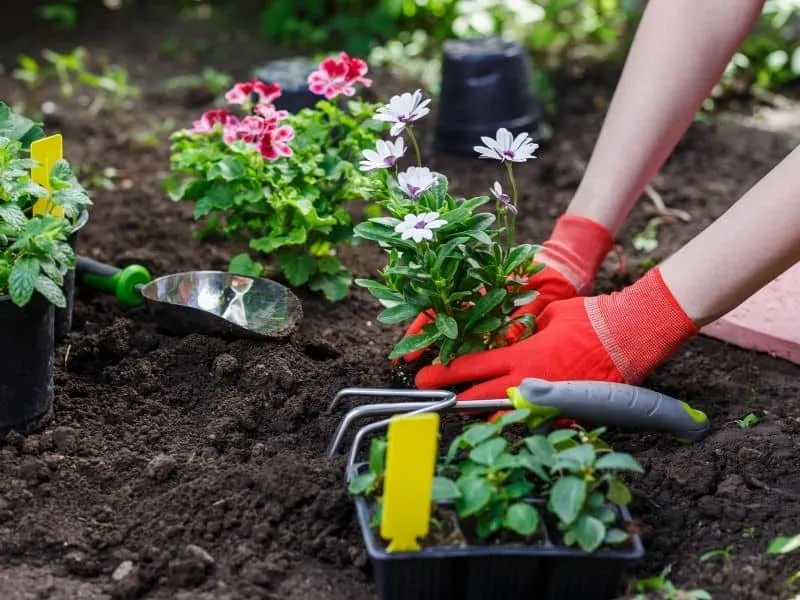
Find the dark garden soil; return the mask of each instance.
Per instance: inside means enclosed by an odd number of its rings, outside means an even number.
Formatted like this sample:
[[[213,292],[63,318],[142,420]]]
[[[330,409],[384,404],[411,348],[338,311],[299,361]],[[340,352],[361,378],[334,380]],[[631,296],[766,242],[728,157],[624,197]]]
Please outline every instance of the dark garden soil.
[[[342,485],[343,459],[327,460],[322,455],[338,418],[322,414],[333,395],[344,386],[386,386],[392,377],[386,355],[400,331],[376,323],[377,304],[360,289],[335,306],[303,293],[305,319],[299,332],[287,343],[231,342],[199,335],[178,338],[160,334],[144,309],[123,310],[110,298],[82,290],[77,297],[74,332],[57,350],[55,420],[42,432],[24,439],[13,435],[0,444],[0,599],[87,598],[373,600],[375,596],[352,505]],[[611,442],[637,455],[648,474],[633,480],[635,503],[648,554],[636,576],[650,575],[673,563],[672,579],[683,588],[706,588],[717,597],[734,600],[787,598],[786,578],[800,568],[800,555],[777,558],[764,554],[771,537],[798,533],[800,488],[800,368],[699,337],[660,370],[647,385],[687,399],[709,413],[716,428],[710,438],[686,447],[662,436],[614,432]],[[134,110],[91,118],[74,102],[55,98],[59,110],[47,124],[64,132],[69,160],[87,169],[85,180],[112,166],[118,171],[114,189],[94,188],[92,218],[79,243],[80,253],[121,265],[141,261],[155,274],[225,266],[237,245],[194,240],[190,207],[169,203],[157,184],[167,168],[166,142],[148,145],[138,136],[172,117],[177,128],[189,125],[200,109],[158,90],[165,75],[193,73],[208,64],[244,77],[251,59],[272,56],[242,30],[224,39],[202,22],[176,27],[173,19],[139,12],[52,42],[54,48],[69,49],[79,42],[127,67],[144,94]],[[689,211],[692,222],[665,224],[653,259],[662,259],[706,226],[788,151],[788,142],[751,128],[696,124],[653,185],[670,205]],[[556,136],[541,149],[541,159],[518,171],[524,196],[522,239],[541,241],[572,196],[597,133],[613,84],[612,76],[587,73],[563,79],[559,113],[551,120]],[[495,165],[430,154],[429,165],[450,175],[459,193],[482,193],[498,175]],[[615,288],[641,273],[630,239],[654,213],[644,199],[619,238],[630,272],[622,277],[613,256],[606,263],[598,288]],[[344,252],[344,261],[362,277],[380,267],[381,254],[369,246]],[[19,50],[39,54],[29,35],[3,41],[0,53],[8,69]],[[14,101],[26,98],[24,89],[6,75],[0,78],[0,96]],[[742,429],[734,422],[753,410],[763,418],[754,428]],[[704,552],[730,547],[730,559],[698,560]],[[164,40],[179,39],[177,50],[166,52]]]

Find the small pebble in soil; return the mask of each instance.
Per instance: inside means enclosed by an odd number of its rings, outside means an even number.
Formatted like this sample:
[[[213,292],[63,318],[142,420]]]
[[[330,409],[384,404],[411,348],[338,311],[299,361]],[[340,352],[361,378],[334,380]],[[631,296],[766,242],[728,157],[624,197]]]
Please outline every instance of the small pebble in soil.
[[[184,549],[181,557],[171,561],[169,566],[171,583],[177,586],[187,587],[201,584],[206,578],[214,565],[214,559],[205,549],[197,545],[191,544]]]
[[[125,560],[119,564],[112,574],[111,577],[113,581],[118,582],[122,580],[132,573],[134,569],[134,563],[129,560]]]
[[[158,454],[145,466],[145,475],[149,478],[159,481],[164,481],[170,477],[177,469],[177,461],[174,456],[163,454]]]
[[[236,372],[238,369],[238,360],[232,355],[228,353],[224,353],[217,356],[214,360],[212,367],[212,373],[215,378],[221,379]]]

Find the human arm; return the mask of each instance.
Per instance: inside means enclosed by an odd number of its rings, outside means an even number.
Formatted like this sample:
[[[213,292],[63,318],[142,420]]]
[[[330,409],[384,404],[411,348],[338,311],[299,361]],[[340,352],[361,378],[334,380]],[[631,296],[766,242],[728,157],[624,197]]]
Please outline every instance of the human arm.
[[[687,129],[738,47],[754,25],[763,8],[764,0],[649,0],[645,9],[599,136],[580,184],[566,214],[583,216],[604,226],[616,235],[647,184],[654,177]]]
[[[505,396],[505,391],[527,377],[555,380],[601,380],[638,384],[686,341],[698,333],[700,328],[730,311],[800,260],[800,150],[798,146],[720,218],[677,252],[638,281],[619,292],[584,298],[573,298],[552,303],[541,314],[538,331],[531,337],[513,346],[460,357],[446,366],[435,365],[424,368],[417,374],[416,385],[424,390],[481,381],[459,397],[466,400]]]

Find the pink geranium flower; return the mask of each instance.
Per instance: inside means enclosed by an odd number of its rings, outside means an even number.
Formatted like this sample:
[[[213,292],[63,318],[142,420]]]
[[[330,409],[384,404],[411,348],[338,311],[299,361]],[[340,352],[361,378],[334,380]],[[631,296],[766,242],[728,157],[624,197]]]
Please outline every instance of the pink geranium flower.
[[[281,95],[282,91],[281,87],[277,84],[272,83],[268,84],[258,80],[248,82],[238,83],[225,94],[225,100],[232,104],[243,104],[249,101],[252,95],[255,94],[258,96],[257,104],[268,104],[272,102]]]
[[[343,51],[338,58],[332,57],[326,58],[321,62],[318,70],[310,74],[308,78],[309,89],[312,93],[325,96],[328,100],[340,95],[352,96],[356,93],[355,85],[359,83],[368,87],[372,84],[372,80],[365,77],[368,70],[368,65],[364,60],[350,56]]]
[[[193,125],[189,132],[194,133],[207,133],[211,132],[220,124],[224,129],[238,124],[239,118],[224,109],[214,109],[205,112],[198,120],[193,121]]]
[[[294,154],[287,142],[294,138],[294,131],[291,126],[285,125],[268,131],[261,139],[259,143],[259,150],[262,156],[268,160],[275,160],[280,157],[289,157]]]

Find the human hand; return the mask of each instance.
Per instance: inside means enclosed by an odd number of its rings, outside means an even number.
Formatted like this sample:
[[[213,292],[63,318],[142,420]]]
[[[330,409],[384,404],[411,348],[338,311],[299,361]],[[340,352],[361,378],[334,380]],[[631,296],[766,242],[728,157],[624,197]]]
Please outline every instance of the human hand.
[[[423,368],[416,376],[416,386],[421,389],[440,389],[460,384],[478,383],[458,396],[459,400],[504,398],[508,388],[517,387],[526,376],[553,381],[590,380],[637,384],[684,343],[698,332],[698,328],[677,303],[661,277],[659,269],[653,269],[637,282],[619,292],[586,298],[576,297],[553,302],[546,307],[539,318],[537,332],[529,338],[508,347],[461,356],[447,365],[434,365]]]
[[[559,218],[549,239],[542,244],[543,250],[536,254],[535,261],[544,264],[545,268],[530,277],[522,289],[535,290],[539,293],[533,301],[512,313],[512,318],[527,315],[537,318],[548,304],[588,293],[592,288],[597,270],[613,246],[613,237],[605,227],[588,219],[572,215],[565,215]],[[431,310],[419,314],[406,330],[404,338],[421,333],[424,327],[435,320],[435,313]],[[517,321],[509,327],[504,337],[508,343],[515,343],[526,330],[525,325]],[[403,356],[405,362],[415,362],[425,351],[420,350]]]

